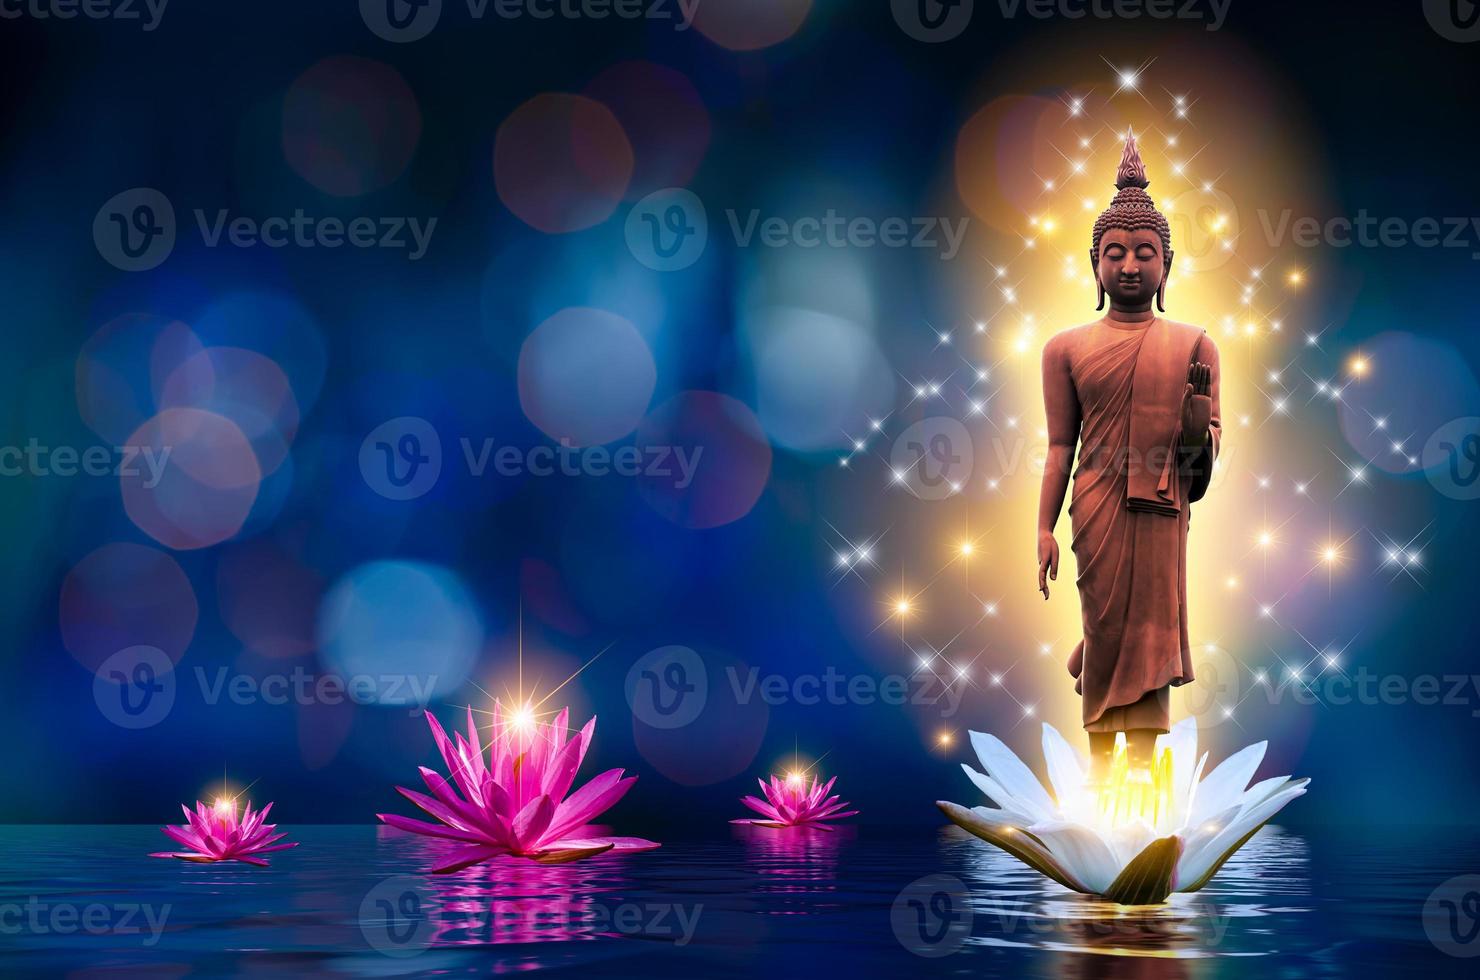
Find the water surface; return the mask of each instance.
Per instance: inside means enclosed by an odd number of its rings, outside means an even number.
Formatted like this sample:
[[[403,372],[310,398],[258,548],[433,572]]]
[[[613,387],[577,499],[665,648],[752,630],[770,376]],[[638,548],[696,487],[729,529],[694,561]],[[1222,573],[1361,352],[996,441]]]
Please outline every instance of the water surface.
[[[181,976],[262,973],[375,977],[533,972],[590,977],[825,977],[876,975],[1190,978],[1472,974],[1473,962],[1444,952],[1428,936],[1435,928],[1451,952],[1480,952],[1480,892],[1434,890],[1457,875],[1480,871],[1476,836],[1426,831],[1372,839],[1354,835],[1303,835],[1268,827],[1202,891],[1154,909],[1127,910],[1065,891],[983,843],[952,829],[906,837],[848,829],[833,834],[737,828],[715,841],[669,843],[656,852],[552,867],[504,860],[445,877],[426,876],[436,845],[369,826],[283,826],[302,846],[273,856],[272,869],[153,860],[144,855],[170,845],[155,827],[11,827],[0,828],[0,974],[10,976],[96,970],[99,975]]]

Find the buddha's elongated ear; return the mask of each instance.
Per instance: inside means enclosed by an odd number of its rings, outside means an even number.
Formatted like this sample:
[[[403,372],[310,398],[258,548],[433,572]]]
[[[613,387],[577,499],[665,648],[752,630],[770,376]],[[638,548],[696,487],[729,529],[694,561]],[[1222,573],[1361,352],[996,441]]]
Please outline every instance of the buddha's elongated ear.
[[[1097,285],[1098,297],[1097,311],[1103,311],[1105,305],[1106,295],[1103,285],[1100,281],[1098,273],[1097,261],[1098,257],[1098,248],[1097,246],[1090,249],[1090,256],[1093,276]]]
[[[1164,300],[1167,281],[1170,276],[1174,252],[1169,249],[1167,255],[1164,265],[1164,273],[1163,278],[1158,288],[1156,300],[1158,311],[1164,313],[1165,311]]]

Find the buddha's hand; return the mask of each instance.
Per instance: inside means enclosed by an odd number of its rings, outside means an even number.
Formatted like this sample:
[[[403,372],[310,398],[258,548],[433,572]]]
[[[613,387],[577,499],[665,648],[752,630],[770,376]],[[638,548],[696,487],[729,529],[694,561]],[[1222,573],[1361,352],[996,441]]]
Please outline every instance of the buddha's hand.
[[[1059,547],[1052,531],[1039,531],[1037,551],[1039,571],[1038,575],[1039,590],[1047,601],[1050,593],[1048,582],[1051,578],[1056,582],[1059,564]]]
[[[1206,441],[1211,421],[1212,406],[1211,397],[1211,367],[1206,364],[1197,361],[1190,366],[1183,402],[1183,441],[1187,444],[1200,445]]]

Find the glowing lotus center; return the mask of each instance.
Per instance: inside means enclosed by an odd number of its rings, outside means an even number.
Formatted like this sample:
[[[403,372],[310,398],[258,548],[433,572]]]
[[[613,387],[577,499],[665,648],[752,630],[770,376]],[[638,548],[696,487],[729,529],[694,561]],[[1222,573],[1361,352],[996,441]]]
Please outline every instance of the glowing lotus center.
[[[1069,808],[1078,822],[1110,831],[1139,822],[1159,834],[1175,830],[1172,811],[1173,795],[1173,769],[1171,751],[1164,747],[1149,770],[1131,766],[1124,739],[1119,739],[1116,744],[1107,779],[1101,786],[1090,786]]]
[[[535,720],[534,711],[526,705],[515,710],[510,717],[510,725],[513,729],[526,732],[532,730]]]

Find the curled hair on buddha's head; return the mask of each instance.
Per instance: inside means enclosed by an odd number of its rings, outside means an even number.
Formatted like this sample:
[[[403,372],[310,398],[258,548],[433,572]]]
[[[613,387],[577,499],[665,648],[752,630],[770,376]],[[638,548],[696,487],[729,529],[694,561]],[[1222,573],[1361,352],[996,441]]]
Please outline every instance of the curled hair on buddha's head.
[[[1158,211],[1146,190],[1150,183],[1133,136],[1128,134],[1116,180],[1117,192],[1109,208],[1099,216],[1094,226],[1092,238],[1092,260],[1098,264],[1100,242],[1106,232],[1113,229],[1126,231],[1155,230],[1162,241],[1165,262],[1170,264],[1172,251],[1169,224],[1165,216]]]
[[[1161,241],[1163,250],[1164,270],[1169,270],[1173,256],[1169,223],[1164,215],[1158,211],[1146,190],[1150,183],[1133,134],[1128,133],[1116,179],[1117,192],[1109,208],[1098,217],[1093,228],[1091,254],[1092,266],[1098,267],[1101,240],[1106,232],[1112,230],[1130,231],[1151,230],[1157,233]],[[1163,291],[1159,289],[1157,299],[1158,308],[1163,308]],[[1102,288],[1099,307],[1103,309],[1104,297]]]

